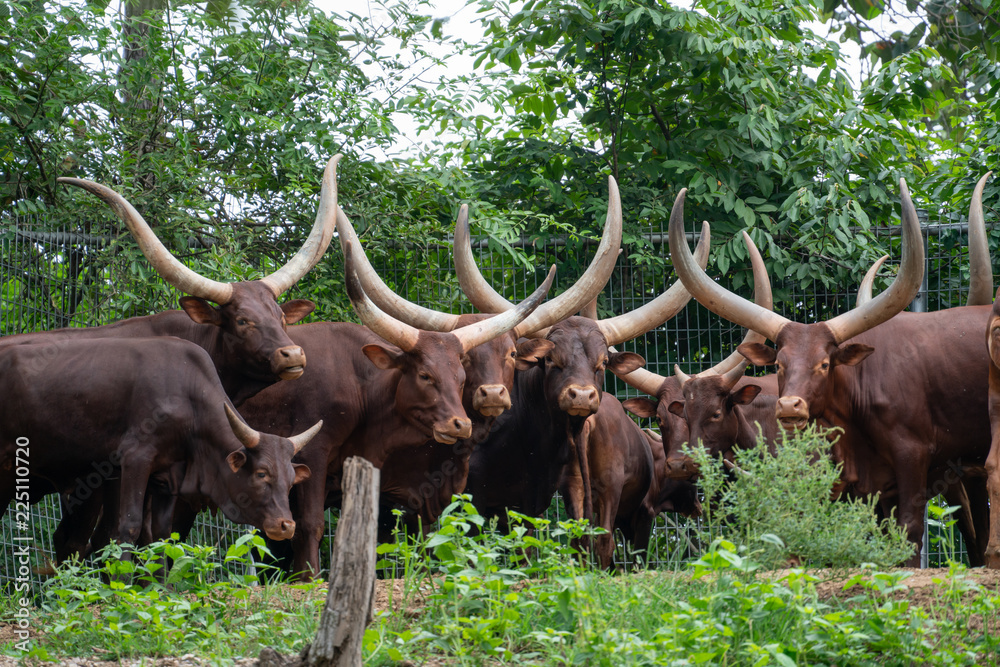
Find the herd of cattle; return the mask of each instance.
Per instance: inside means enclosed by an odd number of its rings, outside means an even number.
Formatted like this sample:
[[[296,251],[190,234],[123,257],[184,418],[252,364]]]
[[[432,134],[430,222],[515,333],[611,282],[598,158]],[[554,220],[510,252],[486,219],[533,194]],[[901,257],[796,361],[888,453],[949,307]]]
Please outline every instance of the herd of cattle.
[[[839,493],[879,495],[879,509],[896,517],[919,548],[927,497],[941,492],[962,510],[958,519],[974,564],[1000,565],[1000,443],[1000,382],[1000,300],[991,309],[992,277],[982,212],[983,177],[976,187],[969,216],[972,284],[969,306],[931,313],[901,313],[920,288],[924,267],[921,233],[905,183],[901,181],[903,256],[898,275],[887,290],[872,299],[870,271],[855,309],[823,322],[801,325],[774,313],[764,262],[744,232],[756,282],[754,303],[730,293],[705,273],[711,240],[705,223],[694,255],[684,239],[682,190],[671,212],[668,243],[679,281],[654,300],[629,313],[599,321],[593,304],[613,271],[621,240],[621,207],[616,183],[609,178],[608,211],[600,245],[585,275],[560,295],[543,303],[555,272],[519,306],[508,302],[484,280],[473,260],[466,207],[461,209],[455,232],[455,265],[461,287],[481,315],[453,315],[420,307],[394,294],[373,270],[337,198],[336,155],[326,166],[317,218],[306,243],[286,265],[261,280],[222,284],[202,277],[175,260],[132,206],[114,191],[86,180],[59,179],[100,197],[124,221],[159,274],[184,293],[181,309],[90,328],[63,329],[0,338],[0,509],[14,502],[18,512],[50,493],[59,493],[64,515],[54,537],[57,560],[116,541],[142,544],[190,530],[199,511],[217,507],[232,521],[255,525],[273,540],[288,540],[291,570],[306,578],[318,571],[325,509],[339,504],[342,466],[349,456],[362,456],[381,469],[381,515],[400,508],[409,527],[431,525],[456,492],[469,492],[483,515],[505,518],[507,508],[539,517],[561,490],[569,512],[610,530],[594,546],[601,566],[611,566],[615,527],[638,549],[646,548],[655,516],[664,511],[697,514],[696,467],[680,450],[689,439],[730,460],[733,447],[754,447],[759,428],[773,447],[783,431],[815,422],[843,429],[832,454],[843,467]],[[725,361],[696,375],[664,377],[645,370],[642,356],[613,349],[676,316],[692,296],[711,311],[749,330],[744,342]],[[315,308],[307,299],[277,303],[277,298],[320,261],[336,231],[345,256],[347,293],[363,325],[335,322],[298,323]],[[607,370],[650,397],[620,401],[602,390]],[[625,411],[659,421],[660,433],[640,429]],[[777,374],[747,378],[747,363],[777,366]],[[95,470],[102,474],[84,498],[79,493],[79,479]]]

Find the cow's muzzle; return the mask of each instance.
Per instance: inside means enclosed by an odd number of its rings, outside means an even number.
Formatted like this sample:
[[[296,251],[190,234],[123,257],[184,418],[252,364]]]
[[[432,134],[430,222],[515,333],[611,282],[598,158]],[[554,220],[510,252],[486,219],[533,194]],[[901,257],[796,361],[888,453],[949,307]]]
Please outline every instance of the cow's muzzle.
[[[696,462],[690,457],[681,455],[667,458],[665,465],[667,478],[678,480],[691,480],[698,476],[699,468]]]
[[[264,531],[268,538],[279,541],[284,540],[291,539],[294,535],[296,525],[294,520],[286,519],[275,519],[264,521]]]
[[[576,416],[586,417],[597,412],[600,406],[600,393],[595,386],[567,385],[559,395],[558,403],[561,410],[571,415]]]
[[[473,398],[473,409],[487,417],[497,417],[511,407],[511,401],[510,394],[506,386],[499,384],[492,385],[481,385],[477,390]]]
[[[449,420],[438,422],[433,426],[433,436],[436,441],[443,444],[454,444],[459,439],[467,439],[471,437],[472,431],[471,421],[466,418],[453,417]]]
[[[776,418],[782,427],[788,431],[804,429],[807,425],[809,420],[809,408],[806,400],[797,396],[782,396],[777,400],[776,407]]]
[[[296,379],[303,374],[306,364],[306,357],[303,349],[298,346],[288,346],[277,349],[272,357],[272,371],[282,380],[289,380]]]

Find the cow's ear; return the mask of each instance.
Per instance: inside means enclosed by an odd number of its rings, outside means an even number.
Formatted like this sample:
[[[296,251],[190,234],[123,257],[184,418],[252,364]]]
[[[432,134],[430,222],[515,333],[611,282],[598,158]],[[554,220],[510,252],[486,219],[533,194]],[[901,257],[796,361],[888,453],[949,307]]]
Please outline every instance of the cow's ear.
[[[655,418],[657,406],[656,402],[644,397],[626,399],[622,404],[623,408],[629,412],[641,418]]]
[[[730,393],[729,400],[732,405],[745,405],[751,403],[763,389],[757,385],[749,384],[737,389]]]
[[[515,365],[517,370],[526,370],[541,362],[545,357],[554,347],[554,343],[546,339],[527,339],[517,343],[516,350],[517,356]]]
[[[831,356],[831,362],[835,365],[841,365],[852,366],[856,365],[865,359],[874,352],[874,348],[868,345],[856,343],[839,346]]]
[[[314,311],[315,305],[312,301],[304,299],[296,299],[280,304],[280,307],[284,315],[285,323],[290,325],[295,324],[300,321]]]
[[[743,343],[737,347],[737,351],[748,360],[755,365],[760,366],[773,365],[776,361],[776,351],[772,348],[762,343]]]
[[[685,405],[683,401],[672,401],[668,407],[668,411],[678,417],[684,418],[684,411]]]
[[[383,370],[387,370],[401,367],[404,353],[380,344],[368,344],[362,347],[362,351],[376,367]]]
[[[310,468],[304,464],[293,464],[293,467],[295,474],[293,485],[298,484],[310,478],[311,474]]]
[[[641,355],[631,352],[617,352],[609,354],[608,369],[617,375],[627,374],[645,366],[645,360]]]
[[[189,296],[183,296],[179,301],[181,307],[193,321],[199,324],[208,324],[219,326],[223,323],[218,310],[207,301],[199,297]]]
[[[226,460],[233,472],[237,473],[241,467],[245,465],[247,461],[246,450],[242,448],[229,454]]]

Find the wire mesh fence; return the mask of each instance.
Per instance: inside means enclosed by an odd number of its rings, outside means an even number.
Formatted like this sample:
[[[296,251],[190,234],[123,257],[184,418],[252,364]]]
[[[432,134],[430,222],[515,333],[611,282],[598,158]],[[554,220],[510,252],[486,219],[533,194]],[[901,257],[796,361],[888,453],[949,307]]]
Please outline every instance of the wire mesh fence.
[[[68,225],[57,229],[31,218],[4,218],[0,233],[0,335],[100,324],[173,307],[180,295],[157,277],[137,252],[127,232],[90,233],[91,225]],[[723,321],[693,301],[671,320],[621,347],[644,356],[648,369],[667,377],[676,363],[687,373],[695,373],[725,357],[743,337],[743,330]],[[522,299],[540,283],[549,264],[557,264],[562,288],[578,276],[597,244],[582,238],[523,239],[526,252],[514,257],[503,244],[476,238],[474,252],[486,279],[512,301]],[[463,301],[453,271],[450,244],[445,240],[423,246],[399,245],[374,262],[382,278],[399,293],[422,305],[471,313],[472,307]],[[922,307],[930,311],[962,304],[967,282],[965,230],[961,225],[924,222],[928,269]],[[33,582],[39,584],[52,556],[52,533],[62,515],[55,495],[32,506],[28,532],[14,525],[14,511],[8,511],[0,524],[0,586],[11,582],[18,570],[16,545],[29,544]],[[633,262],[626,248],[598,303],[601,317],[631,311],[661,293],[674,278],[663,267]],[[856,285],[823,286],[819,281],[803,287],[792,273],[774,283],[776,310],[797,321],[815,321],[847,310],[854,302]],[[645,562],[654,567],[676,563],[678,550],[689,552],[697,547],[692,521],[670,517],[660,517]],[[206,543],[218,544],[220,554],[247,530],[210,514],[202,514],[194,534]],[[932,565],[951,553],[964,554],[964,545],[943,544],[938,534],[928,557]],[[879,229],[878,239],[893,258],[899,256],[897,231]],[[639,394],[609,373],[606,388],[622,399]],[[656,229],[640,240],[667,254],[665,229]],[[331,514],[322,550],[328,560],[335,515]],[[550,510],[551,519],[566,518],[557,498]],[[750,297],[751,286],[732,287],[724,277],[721,282],[740,294]],[[294,240],[286,239],[275,248],[294,253]],[[294,296],[309,297],[307,279]],[[891,279],[894,270],[885,267],[882,287]],[[339,262],[339,253],[331,249],[328,261]],[[29,533],[31,540],[14,540]]]

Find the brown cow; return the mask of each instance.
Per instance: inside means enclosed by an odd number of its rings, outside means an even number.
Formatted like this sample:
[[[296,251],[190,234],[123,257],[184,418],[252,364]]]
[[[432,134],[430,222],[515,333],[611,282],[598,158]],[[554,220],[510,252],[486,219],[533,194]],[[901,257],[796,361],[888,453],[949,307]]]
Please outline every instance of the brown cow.
[[[72,341],[85,339],[172,336],[191,341],[209,352],[225,391],[236,406],[261,389],[277,381],[295,379],[303,373],[306,363],[304,352],[287,337],[286,326],[306,317],[315,308],[311,300],[294,300],[278,305],[275,300],[318,262],[332,239],[337,205],[336,168],[341,156],[337,154],[328,162],[323,179],[319,210],[309,237],[296,255],[277,271],[257,281],[220,284],[190,270],[173,257],[130,203],[109,188],[83,179],[62,178],[58,181],[85,189],[105,201],[130,229],[148,260],[167,282],[190,295],[180,298],[182,311],[169,311],[150,316],[132,318],[99,327],[69,328],[0,338],[0,348],[11,345],[44,344],[52,357]],[[100,514],[104,490],[103,485],[83,499],[71,497],[69,506],[63,497],[63,519],[53,536],[58,561],[73,553],[83,553]],[[105,526],[99,544],[111,538],[111,524]],[[35,361],[44,367],[44,355]],[[109,500],[111,507],[117,502],[112,495]],[[220,304],[214,308],[208,301]]]
[[[285,384],[273,385],[245,403],[243,411],[251,425],[270,432],[294,432],[300,424],[315,417],[326,419],[324,428],[298,457],[317,473],[296,489],[296,517],[300,527],[294,538],[294,572],[308,578],[319,571],[318,547],[324,532],[324,505],[328,496],[337,496],[344,459],[361,455],[379,468],[393,450],[421,445],[430,437],[447,446],[470,436],[472,427],[461,403],[461,390],[466,378],[462,360],[471,349],[516,327],[539,303],[552,282],[554,271],[540,288],[514,310],[446,333],[419,330],[385,314],[367,298],[357,281],[351,247],[347,251],[347,285],[350,298],[365,327],[349,323],[316,323],[292,327],[289,335],[309,353],[312,370],[289,390]]]
[[[821,323],[799,324],[749,302],[723,289],[696,266],[683,238],[683,190],[675,203],[670,222],[670,244],[673,261],[685,285],[702,304],[727,319],[760,332],[775,343],[775,350],[762,344],[741,345],[738,350],[756,365],[777,364],[780,393],[775,415],[785,428],[799,428],[811,420],[845,429],[840,441],[845,455],[844,478],[861,493],[881,492],[883,502],[896,504],[898,519],[917,548],[921,544],[929,481],[954,469],[981,466],[988,450],[987,372],[988,354],[985,346],[971,342],[987,325],[990,309],[984,306],[962,307],[931,313],[900,313],[918,292],[923,272],[923,248],[916,213],[902,179],[903,259],[898,276],[887,290],[865,305]],[[977,213],[981,222],[981,195],[985,177],[976,187],[969,227]]]
[[[210,497],[232,521],[253,524],[277,541],[291,538],[296,528],[287,503],[290,486],[309,477],[309,469],[290,460],[320,428],[321,424],[288,439],[253,431],[232,411],[208,353],[185,340],[162,338],[73,340],[55,349],[47,345],[18,345],[0,349],[0,468],[8,472],[0,477],[0,509],[16,498],[18,511],[27,511],[27,483],[44,480],[55,490],[82,484],[100,486],[115,469],[121,469],[121,491],[113,539],[135,544],[142,519],[144,497],[150,475],[180,462],[186,463],[185,492]],[[15,482],[15,471],[20,478],[19,458],[26,460],[24,482]]]
[[[563,485],[569,513],[572,517],[593,519],[593,496],[590,480],[587,448],[578,442],[585,418],[599,410],[606,367],[625,373],[636,369],[642,362],[638,354],[609,352],[609,347],[640,335],[674,316],[691,298],[677,283],[653,301],[625,315],[599,321],[584,317],[571,317],[547,329],[533,332],[554,344],[536,365],[515,375],[514,407],[499,418],[488,438],[473,453],[467,485],[480,512],[505,519],[507,508],[538,516],[547,509],[557,488]],[[483,279],[473,261],[468,229],[456,230],[455,265],[464,292],[479,310],[498,313],[511,305]],[[706,225],[699,244],[706,262],[710,239]]]

